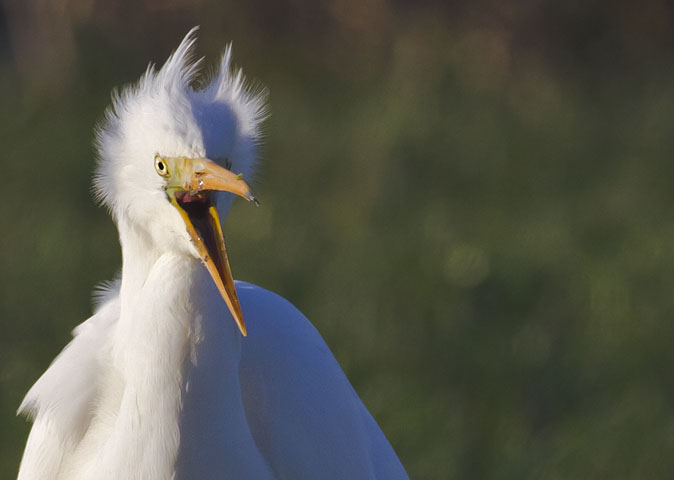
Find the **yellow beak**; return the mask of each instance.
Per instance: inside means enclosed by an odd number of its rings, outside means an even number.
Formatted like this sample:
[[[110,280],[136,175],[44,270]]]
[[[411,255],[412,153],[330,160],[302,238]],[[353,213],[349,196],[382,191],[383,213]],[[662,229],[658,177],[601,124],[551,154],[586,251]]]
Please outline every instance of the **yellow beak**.
[[[198,253],[229,309],[242,334],[247,335],[244,321],[229,263],[220,222],[215,206],[211,204],[209,191],[227,191],[238,195],[258,205],[242,175],[238,175],[206,158],[164,157],[157,155],[155,159],[155,166],[160,165],[164,170],[157,169],[159,174],[168,178],[168,183],[166,189],[169,200],[176,208],[185,222],[187,230]]]

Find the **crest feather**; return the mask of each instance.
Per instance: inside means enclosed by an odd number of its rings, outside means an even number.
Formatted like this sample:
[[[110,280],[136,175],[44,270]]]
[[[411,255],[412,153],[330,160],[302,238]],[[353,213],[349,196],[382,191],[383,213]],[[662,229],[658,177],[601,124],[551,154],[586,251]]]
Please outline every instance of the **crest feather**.
[[[155,76],[154,80],[166,86],[173,84],[176,86],[185,87],[189,86],[199,72],[200,65],[204,58],[193,61],[195,47],[199,26],[194,26],[183,39],[177,48],[170,56]]]
[[[147,158],[152,159],[157,151],[169,155],[204,156],[212,152],[213,159],[228,155],[237,171],[247,176],[252,173],[256,161],[257,149],[260,139],[260,125],[267,115],[266,101],[267,95],[266,89],[258,84],[247,82],[240,68],[232,68],[232,44],[227,45],[214,76],[201,87],[194,87],[204,59],[193,60],[199,27],[193,27],[159,70],[151,62],[137,84],[112,92],[112,103],[96,133],[99,158],[94,178],[94,195],[99,202],[108,206],[114,215],[127,207],[135,195],[152,188],[151,181],[156,180],[153,168],[147,169]],[[140,172],[149,172],[148,182],[141,180]]]

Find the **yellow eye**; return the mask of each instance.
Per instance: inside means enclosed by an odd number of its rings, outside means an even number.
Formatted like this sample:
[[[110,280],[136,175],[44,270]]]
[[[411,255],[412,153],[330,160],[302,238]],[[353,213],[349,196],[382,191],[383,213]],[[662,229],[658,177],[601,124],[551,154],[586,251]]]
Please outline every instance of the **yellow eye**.
[[[166,177],[170,174],[169,173],[167,165],[165,161],[162,157],[157,154],[156,156],[155,154],[155,169],[159,175]]]

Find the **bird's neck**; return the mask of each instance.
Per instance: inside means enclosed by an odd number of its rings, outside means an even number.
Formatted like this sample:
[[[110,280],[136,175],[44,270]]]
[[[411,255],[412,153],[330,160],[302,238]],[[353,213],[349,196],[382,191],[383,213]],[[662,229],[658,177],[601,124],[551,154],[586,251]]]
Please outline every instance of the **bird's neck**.
[[[197,259],[185,254],[163,252],[155,248],[143,234],[119,224],[123,258],[120,319],[111,338],[110,353],[111,373],[103,388],[101,411],[101,435],[104,439],[98,447],[103,472],[110,472],[110,478],[172,478],[180,445],[180,421],[186,376],[203,332],[201,327],[204,317],[213,316],[207,299],[211,292],[206,271]],[[129,477],[124,465],[133,465],[135,470]],[[223,348],[236,349],[236,342]]]
[[[200,305],[190,300],[195,283],[201,280],[202,268],[197,259],[185,254],[168,252],[153,245],[151,239],[140,231],[123,224],[119,226],[123,260],[120,294],[121,311],[112,345],[113,364],[126,375],[126,383],[133,385],[134,371],[141,370],[143,375],[153,375],[155,379],[163,376],[179,378],[192,330],[198,325],[200,314]]]

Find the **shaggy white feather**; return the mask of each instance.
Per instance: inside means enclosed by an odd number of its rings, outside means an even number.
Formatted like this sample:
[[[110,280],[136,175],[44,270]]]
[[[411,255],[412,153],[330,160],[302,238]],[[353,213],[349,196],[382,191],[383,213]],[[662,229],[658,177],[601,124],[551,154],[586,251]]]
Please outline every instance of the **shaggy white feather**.
[[[179,213],[169,202],[154,167],[154,155],[227,158],[235,172],[252,173],[260,124],[265,114],[264,94],[248,89],[241,71],[231,72],[231,48],[227,47],[218,72],[204,89],[192,89],[199,63],[189,61],[195,40],[193,29],[158,72],[151,65],[138,84],[113,97],[113,105],[98,132],[99,161],[95,181],[96,196],[109,208],[118,227],[123,259],[121,278],[99,294],[99,304],[93,316],[75,329],[73,339],[27,394],[18,411],[35,419],[19,471],[19,480],[54,480],[285,479],[404,479],[408,477],[383,434],[361,402],[317,331],[290,303],[256,286],[235,283],[250,335],[243,341],[220,294],[199,260]],[[224,218],[232,197],[221,193],[217,205]]]

